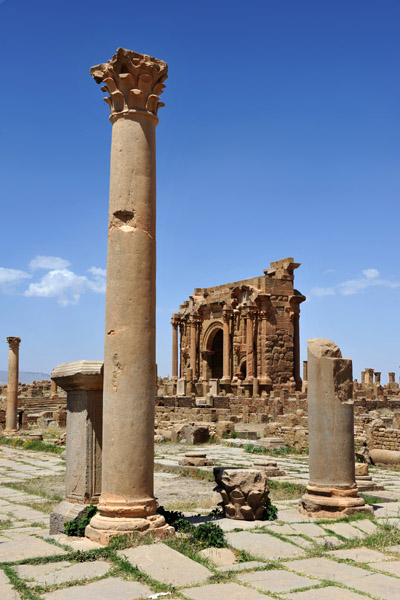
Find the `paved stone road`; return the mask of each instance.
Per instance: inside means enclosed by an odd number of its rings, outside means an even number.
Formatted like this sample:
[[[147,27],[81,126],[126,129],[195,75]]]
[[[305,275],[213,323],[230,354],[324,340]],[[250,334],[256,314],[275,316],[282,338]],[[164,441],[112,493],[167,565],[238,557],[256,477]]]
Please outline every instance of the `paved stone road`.
[[[99,552],[100,546],[85,539],[47,535],[48,515],[38,509],[40,497],[10,488],[10,483],[64,473],[64,462],[57,456],[0,446],[0,600],[133,600],[141,598],[153,598],[207,600],[321,600],[361,600],[365,598],[384,600],[400,600],[400,545],[378,550],[367,546],[365,541],[387,522],[400,527],[400,473],[386,469],[370,469],[374,479],[387,487],[387,501],[375,506],[375,521],[361,520],[346,522],[315,523],[297,511],[297,501],[279,502],[279,520],[274,522],[242,522],[222,519],[217,522],[224,529],[231,551],[213,552],[210,556],[214,562],[199,562],[181,554],[163,542],[120,551],[104,557]],[[206,448],[208,456],[221,465],[251,465],[256,456],[244,453],[242,449],[213,445]],[[287,473],[283,480],[305,483],[307,479],[307,458],[299,456],[275,459]],[[176,466],[188,447],[160,443],[156,451],[158,463]],[[238,562],[239,550],[243,561]]]

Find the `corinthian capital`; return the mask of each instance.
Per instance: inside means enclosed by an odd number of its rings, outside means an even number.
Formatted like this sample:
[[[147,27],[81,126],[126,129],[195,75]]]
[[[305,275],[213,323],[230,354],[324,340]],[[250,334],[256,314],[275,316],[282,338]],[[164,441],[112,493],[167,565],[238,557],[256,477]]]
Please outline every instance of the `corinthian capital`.
[[[11,349],[12,348],[18,348],[21,341],[21,338],[17,337],[7,337],[7,341]]]
[[[167,78],[168,66],[164,61],[128,50],[119,48],[110,61],[91,67],[90,72],[97,83],[104,83],[101,89],[110,95],[103,99],[109,104],[111,111],[110,120],[114,120],[120,116],[128,116],[138,112],[148,116],[157,117],[158,109],[165,104],[158,100],[164,88],[164,82]]]

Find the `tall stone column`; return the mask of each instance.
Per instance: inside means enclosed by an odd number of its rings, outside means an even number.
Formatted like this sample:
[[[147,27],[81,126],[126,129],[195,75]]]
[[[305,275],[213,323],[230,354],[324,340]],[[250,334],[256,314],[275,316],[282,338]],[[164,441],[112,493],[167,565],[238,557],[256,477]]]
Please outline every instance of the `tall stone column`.
[[[227,382],[231,380],[231,354],[230,331],[230,323],[232,315],[232,309],[230,309],[225,307],[222,314],[223,322],[223,381]]]
[[[172,329],[172,376],[171,374],[172,380],[176,381],[178,378],[178,331],[179,319],[177,314],[174,314],[171,321]]]
[[[104,84],[101,90],[109,92],[109,97],[105,99],[111,110],[112,131],[106,297],[104,368],[102,487],[97,513],[87,528],[86,536],[105,544],[113,536],[131,531],[163,533],[167,531],[164,518],[156,514],[157,506],[153,491],[154,453],[154,408],[156,392],[155,321],[156,245],[155,240],[156,184],[155,129],[158,122],[157,113],[167,73],[167,63],[146,55],[119,48],[111,60],[91,68],[90,72],[96,82]]]
[[[19,345],[22,339],[18,337],[7,337],[7,341],[9,345],[8,379],[7,389],[6,422],[5,433],[12,434],[17,432],[17,426],[18,390],[19,368]]]
[[[197,319],[192,317],[189,321],[190,327],[190,367],[193,373],[193,380],[197,380]]]
[[[309,435],[309,481],[306,492],[300,500],[300,510],[314,518],[336,518],[359,512],[372,512],[372,508],[366,505],[363,499],[357,496],[358,490],[355,480],[354,427],[354,408],[352,396],[353,385],[352,372],[352,361],[342,357],[339,347],[327,339],[313,339],[308,341],[308,413]]]
[[[246,315],[246,380],[252,380],[254,376],[254,350],[253,321],[253,311],[249,308]]]

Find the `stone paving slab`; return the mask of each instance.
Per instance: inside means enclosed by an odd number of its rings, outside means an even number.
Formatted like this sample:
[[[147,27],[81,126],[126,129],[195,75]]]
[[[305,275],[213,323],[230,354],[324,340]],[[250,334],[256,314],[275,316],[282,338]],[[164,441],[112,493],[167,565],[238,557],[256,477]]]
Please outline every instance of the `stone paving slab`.
[[[222,518],[215,521],[216,524],[219,525],[224,532],[230,532],[236,529],[240,529],[244,530],[253,529],[257,528],[264,527],[266,523],[265,521],[249,521],[230,519],[226,518]]]
[[[294,530],[296,532],[309,537],[312,538],[320,536],[326,536],[326,531],[319,526],[313,523],[293,523],[291,526]]]
[[[327,536],[323,537],[317,537],[313,539],[313,540],[316,545],[320,545],[326,547],[327,549],[332,548],[339,547],[343,544],[342,543],[339,539],[333,536]]]
[[[290,543],[268,534],[258,534],[245,531],[230,533],[226,535],[227,542],[233,547],[238,550],[244,550],[250,553],[254,556],[266,560],[276,560],[284,558],[292,558],[304,556],[305,552],[300,548]]]
[[[44,532],[40,532],[38,535],[44,539],[52,539],[58,543],[69,547],[73,550],[79,550],[84,551],[96,549],[104,547],[100,544],[95,542],[84,537],[80,537],[68,536],[64,534],[48,534],[47,530],[44,530]]]
[[[313,576],[320,579],[324,579],[348,585],[350,581],[359,580],[370,575],[370,571],[365,570],[361,568],[335,562],[324,557],[287,562],[283,564],[285,567],[291,570]]]
[[[361,547],[361,548],[346,549],[340,550],[335,550],[328,553],[333,557],[344,559],[349,559],[360,563],[364,563],[387,561],[393,560],[393,557],[378,551],[372,549],[366,548]]]
[[[263,591],[276,593],[285,592],[292,590],[318,585],[318,582],[307,577],[298,575],[281,569],[275,569],[277,570],[259,571],[242,574],[238,577],[239,581],[246,583]]]
[[[377,529],[378,529],[377,525],[368,519],[367,519],[356,521],[352,524],[358,529],[360,529],[368,535],[372,535],[372,534],[376,533]]]
[[[348,523],[340,522],[342,523],[334,523],[325,525],[325,527],[336,534],[341,536],[347,539],[363,539],[366,535],[365,533],[360,531]]]
[[[200,551],[199,554],[202,558],[208,559],[212,561],[214,565],[219,566],[230,566],[236,563],[236,555],[230,549],[226,548],[216,548],[212,547],[210,548],[206,548]]]
[[[0,568],[0,600],[20,600],[20,597],[16,590],[13,588],[4,572]]]
[[[320,589],[313,589],[305,591],[301,591],[296,593],[289,593],[285,598],[292,600],[365,600],[365,597],[346,589],[330,586]]]
[[[186,586],[196,584],[203,583],[213,574],[198,562],[194,561],[166,545],[162,543],[157,543],[150,545],[145,545],[134,548],[125,549],[118,552],[119,556],[126,559],[134,566],[136,566],[151,577],[163,583],[176,586]]]
[[[383,600],[399,600],[400,596],[400,580],[396,578],[387,575],[374,573],[364,578],[359,579],[352,583],[351,587],[353,587],[360,591],[377,597]]]
[[[258,568],[265,567],[265,563],[258,561],[245,561],[226,566],[217,567],[217,571],[223,572],[234,571],[243,571],[249,569],[254,569]]]
[[[43,540],[38,538],[26,535],[20,535],[18,540],[9,540],[0,542],[0,562],[10,562],[37,557],[43,557],[66,554],[66,551],[51,544],[47,543]]]
[[[233,583],[228,583],[226,584],[213,584],[200,587],[180,590],[184,596],[192,600],[268,600],[272,600],[272,598],[255,590]]]
[[[385,562],[372,562],[368,565],[375,569],[387,572],[400,578],[400,561],[387,561]],[[400,597],[400,581],[398,582],[399,588],[399,599]]]
[[[150,588],[146,585],[137,582],[125,581],[119,578],[108,578],[85,585],[75,586],[64,589],[57,590],[43,595],[44,600],[135,600],[149,597],[151,593]]]
[[[17,571],[23,579],[33,579],[34,581],[28,583],[29,586],[42,585],[46,586],[53,585],[57,585],[73,581],[93,579],[104,575],[110,570],[110,566],[106,561],[99,561],[93,562],[89,562],[72,564],[63,562],[44,565],[26,565],[17,567]],[[47,567],[47,569],[40,569],[40,567]]]

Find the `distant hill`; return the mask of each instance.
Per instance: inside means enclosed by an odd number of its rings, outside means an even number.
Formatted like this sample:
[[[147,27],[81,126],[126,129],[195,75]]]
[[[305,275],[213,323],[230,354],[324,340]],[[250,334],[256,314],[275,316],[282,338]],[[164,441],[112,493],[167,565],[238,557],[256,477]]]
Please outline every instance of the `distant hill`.
[[[29,384],[35,381],[47,380],[50,381],[50,375],[46,373],[36,372],[26,372],[20,371],[19,376],[19,382]],[[8,376],[8,372],[0,370],[0,385],[7,384]]]

